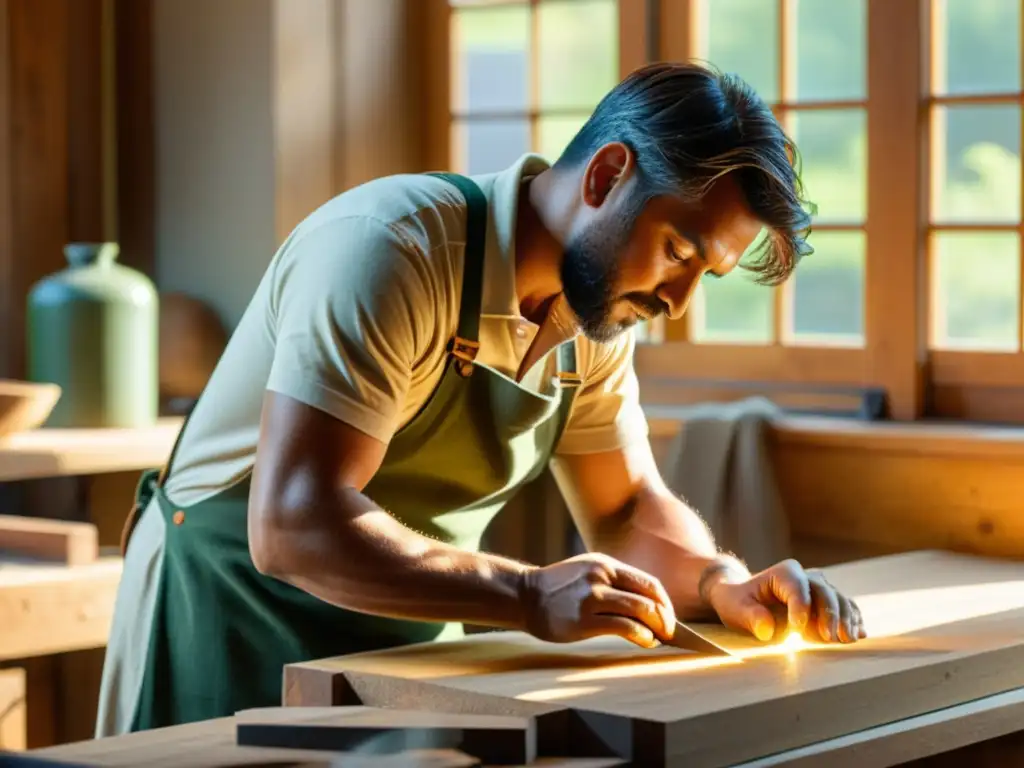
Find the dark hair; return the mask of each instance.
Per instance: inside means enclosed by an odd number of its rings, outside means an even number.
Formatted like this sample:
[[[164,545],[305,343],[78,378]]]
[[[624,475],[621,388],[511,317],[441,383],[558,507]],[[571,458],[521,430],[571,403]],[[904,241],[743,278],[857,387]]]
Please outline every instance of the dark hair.
[[[723,73],[710,64],[693,62],[676,63],[660,62],[635,70],[605,96],[555,164],[572,165],[586,161],[600,146],[620,140],[634,151],[644,199],[665,194],[692,201],[699,200],[716,179],[733,172],[753,213],[764,223],[769,235],[757,246],[754,261],[743,266],[757,275],[757,282],[770,285],[781,283],[791,274],[800,258],[813,252],[807,240],[811,227],[811,212],[807,211],[799,169],[799,152],[762,98],[739,77]]]

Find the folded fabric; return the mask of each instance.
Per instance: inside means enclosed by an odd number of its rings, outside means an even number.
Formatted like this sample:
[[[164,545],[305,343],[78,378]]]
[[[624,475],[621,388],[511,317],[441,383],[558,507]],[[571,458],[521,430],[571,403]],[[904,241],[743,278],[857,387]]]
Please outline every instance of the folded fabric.
[[[777,487],[768,441],[772,420],[781,413],[779,408],[765,398],[749,398],[730,403],[712,403],[681,409],[682,429],[671,445],[660,469],[668,486],[695,509],[707,523],[720,549],[731,552],[745,561],[750,569],[756,572],[792,555],[789,525]]]

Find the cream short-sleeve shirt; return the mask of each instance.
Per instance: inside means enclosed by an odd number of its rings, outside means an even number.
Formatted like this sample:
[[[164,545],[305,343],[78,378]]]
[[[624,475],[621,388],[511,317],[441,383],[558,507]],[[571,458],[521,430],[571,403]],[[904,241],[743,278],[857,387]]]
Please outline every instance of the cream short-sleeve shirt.
[[[242,479],[254,464],[263,394],[268,388],[321,410],[384,442],[419,411],[439,382],[458,319],[466,225],[466,202],[448,182],[431,176],[409,174],[373,180],[333,198],[303,221],[278,249],[209,382],[184,433],[166,485],[169,498],[183,506],[195,503]],[[489,209],[478,361],[517,378],[525,357],[541,359],[520,377],[521,385],[537,389],[550,383],[557,355],[543,353],[564,340],[577,337],[578,370],[583,380],[557,451],[562,454],[610,451],[647,437],[647,422],[640,406],[637,380],[632,365],[634,338],[629,332],[604,345],[580,337],[563,302],[559,302],[541,327],[520,316],[515,287],[515,220],[521,180],[548,167],[543,159],[528,154],[504,172],[474,177],[488,199]]]

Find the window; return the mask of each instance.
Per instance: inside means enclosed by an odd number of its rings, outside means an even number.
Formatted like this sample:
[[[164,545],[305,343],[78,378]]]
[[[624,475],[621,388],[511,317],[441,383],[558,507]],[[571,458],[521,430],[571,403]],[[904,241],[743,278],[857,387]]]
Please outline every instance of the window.
[[[1024,387],[1024,362],[1022,358],[1022,222],[1021,141],[1022,123],[1021,0],[943,0],[933,4],[930,29],[932,45],[929,97],[930,158],[927,253],[929,316],[927,341],[932,361],[937,405],[952,414],[1016,420],[1022,415],[1003,390]]]
[[[740,270],[727,280],[704,281],[683,320],[665,323],[656,336],[669,346],[689,342],[686,349],[676,348],[671,361],[663,358],[667,350],[640,350],[639,365],[652,376],[836,384],[858,380],[865,343],[865,271],[867,199],[866,0],[690,0],[682,20],[691,29],[686,48],[664,58],[697,58],[743,78],[769,103],[799,147],[807,196],[817,207],[810,242],[815,250],[785,285],[773,289],[755,284],[752,274]]]
[[[816,250],[782,288],[758,287],[746,272],[702,285],[684,319],[647,328],[635,356],[640,379],[658,383],[744,382],[752,386],[831,389],[880,388],[897,420],[939,416],[1024,424],[1024,201],[1021,158],[1024,94],[1021,34],[1022,0],[443,0],[451,33],[444,131],[450,167],[469,172],[496,170],[530,148],[553,158],[613,82],[648,60],[704,59],[747,80],[769,102],[799,146],[807,196],[817,208],[810,242]]]
[[[792,281],[773,291],[755,285],[745,272],[739,279],[706,283],[693,313],[689,313],[689,336],[698,342],[740,342],[846,346],[863,346],[864,232],[866,201],[865,9],[863,0],[802,0],[794,5],[776,0],[704,0],[701,39],[704,56],[722,69],[739,74],[769,101],[801,150],[807,194],[819,209],[810,241],[817,252],[803,263]]]
[[[472,2],[451,0],[450,30],[452,55],[450,129],[452,168],[462,173],[477,174],[502,170],[526,152],[536,152],[553,161],[576,133],[601,98],[620,79],[618,0],[489,0]]]

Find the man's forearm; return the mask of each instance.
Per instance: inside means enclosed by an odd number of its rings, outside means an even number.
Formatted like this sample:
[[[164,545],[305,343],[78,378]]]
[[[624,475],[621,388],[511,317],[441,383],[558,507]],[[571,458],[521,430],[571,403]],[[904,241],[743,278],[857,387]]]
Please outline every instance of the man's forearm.
[[[702,576],[706,576],[705,587],[722,578],[735,579],[749,575],[741,564],[719,552],[706,525],[696,512],[682,501],[668,493],[644,491],[631,501],[629,507],[601,526],[595,533],[594,548],[643,570],[658,578],[671,596],[678,617],[682,619],[713,618],[713,612],[700,590]],[[726,570],[715,568],[720,562],[728,566]]]
[[[506,629],[523,629],[524,621],[520,595],[525,574],[534,567],[493,555],[464,551],[410,530],[357,491],[347,488],[332,495],[332,502],[250,517],[273,522],[253,523],[249,537],[257,543],[262,557],[255,558],[260,569],[341,608],[395,618],[435,622],[462,622]]]

